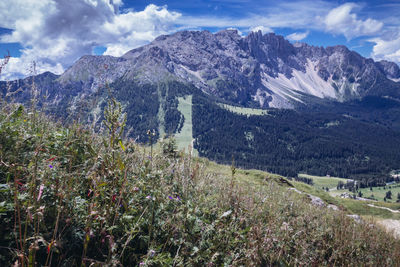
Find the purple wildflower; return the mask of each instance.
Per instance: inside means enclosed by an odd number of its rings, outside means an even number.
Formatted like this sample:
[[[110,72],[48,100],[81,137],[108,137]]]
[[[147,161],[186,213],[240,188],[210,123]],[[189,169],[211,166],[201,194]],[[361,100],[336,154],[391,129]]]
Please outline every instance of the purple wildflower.
[[[179,201],[181,201],[181,199],[177,194],[176,199]]]
[[[149,252],[149,256],[151,257],[155,257],[154,256],[156,252],[155,251],[151,249]]]
[[[151,199],[151,196],[149,195],[145,197],[147,198],[145,199]]]
[[[51,170],[53,167],[53,165],[50,164],[49,167]]]
[[[173,200],[173,197],[172,196],[168,196],[169,199],[172,200]]]

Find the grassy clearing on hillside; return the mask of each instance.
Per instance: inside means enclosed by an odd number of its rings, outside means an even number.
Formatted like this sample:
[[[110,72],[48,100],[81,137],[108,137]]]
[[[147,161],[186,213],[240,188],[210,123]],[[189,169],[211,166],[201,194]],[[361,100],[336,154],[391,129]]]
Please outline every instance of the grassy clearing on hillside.
[[[373,194],[373,197],[379,201],[384,201],[386,194],[389,190],[392,192],[392,199],[387,199],[388,202],[394,202],[397,200],[397,196],[400,192],[400,183],[398,183],[393,185],[382,187],[373,187],[371,192],[370,188],[363,188],[358,190],[362,192],[362,193],[364,197],[369,197]]]
[[[178,110],[184,117],[184,124],[180,132],[175,134],[175,137],[177,144],[178,149],[187,151],[189,146],[192,146],[193,151],[193,155],[198,155],[197,151],[193,148],[193,144],[192,123],[192,95],[188,95],[188,96],[178,98],[179,103],[178,106]]]
[[[259,116],[268,115],[268,111],[263,109],[259,109],[249,108],[239,107],[225,104],[219,103],[218,105],[223,108],[232,112],[236,113],[237,114],[250,116],[248,115],[257,115]]]
[[[319,176],[315,176],[304,174],[298,174],[299,177],[308,178],[313,180],[314,186],[315,187],[319,189],[326,188],[327,188],[331,189],[336,188],[337,184],[341,181],[341,182],[345,183],[349,180],[348,179],[336,177]]]
[[[158,111],[157,116],[159,126],[158,128],[159,134],[161,137],[165,136],[165,112],[164,108],[165,104],[165,98],[162,97],[160,86],[158,84],[157,88],[157,92],[159,101],[160,102]]]
[[[390,191],[392,192],[392,198],[390,199],[386,199],[387,202],[392,202],[392,203],[397,201],[397,197],[400,192],[400,183],[398,183],[393,185],[382,187],[384,186],[378,187],[372,187],[372,192],[369,187],[367,188],[359,188],[357,193],[354,194],[358,195],[358,191],[359,192],[361,192],[363,197],[368,198],[373,198],[378,201],[383,202],[387,192]],[[353,193],[346,189],[341,189],[343,190],[336,190],[329,193],[333,196],[339,196],[344,193],[346,193],[353,194]]]
[[[236,169],[234,178],[237,183],[255,186],[255,187],[264,185],[266,181],[271,181],[285,187],[289,185],[285,182],[288,181],[281,176],[258,170],[251,169],[251,170]],[[197,158],[196,161],[200,162],[205,165],[210,172],[226,177],[231,176],[232,166],[218,164],[203,158]]]

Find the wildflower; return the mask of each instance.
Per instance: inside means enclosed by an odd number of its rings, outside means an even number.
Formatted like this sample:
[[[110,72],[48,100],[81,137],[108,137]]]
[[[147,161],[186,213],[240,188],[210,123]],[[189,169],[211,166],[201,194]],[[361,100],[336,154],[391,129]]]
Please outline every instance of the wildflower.
[[[135,192],[139,191],[139,188],[138,187],[134,187],[133,189]]]
[[[176,197],[177,201],[181,201],[181,198],[177,195]]]
[[[47,254],[51,253],[50,252],[50,250],[53,244],[53,242],[49,243],[49,245],[47,247]]]
[[[172,200],[173,200],[173,197],[172,196],[168,196],[169,199]]]
[[[144,266],[146,264],[144,262],[140,262],[139,266]]]
[[[281,228],[280,226],[280,230],[287,231],[291,231],[292,229],[289,225],[289,223],[285,222],[283,222]]]
[[[49,167],[51,170],[53,167],[53,165],[50,164]]]
[[[149,249],[149,255],[150,257],[154,257],[154,256],[156,252],[155,251],[151,249],[150,251]]]
[[[98,214],[98,211],[91,211],[90,215],[93,215],[91,216],[96,215]]]
[[[152,197],[149,195],[145,197],[147,198],[145,199],[149,199],[149,201]]]
[[[39,201],[42,195],[44,187],[44,185],[42,184],[39,189],[39,193],[37,199],[37,201]]]

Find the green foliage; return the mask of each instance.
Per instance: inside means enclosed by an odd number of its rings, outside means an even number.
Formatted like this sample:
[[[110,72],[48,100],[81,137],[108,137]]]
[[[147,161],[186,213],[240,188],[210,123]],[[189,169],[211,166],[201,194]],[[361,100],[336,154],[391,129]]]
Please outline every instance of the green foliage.
[[[103,123],[109,131],[110,137],[110,146],[114,148],[116,144],[120,144],[122,140],[121,138],[126,124],[126,114],[122,114],[122,109],[121,105],[115,98],[111,97],[108,102],[108,106],[104,109],[104,118]]]
[[[177,147],[175,138],[171,137],[169,138],[161,144],[162,150],[163,155],[174,158],[177,157]]]

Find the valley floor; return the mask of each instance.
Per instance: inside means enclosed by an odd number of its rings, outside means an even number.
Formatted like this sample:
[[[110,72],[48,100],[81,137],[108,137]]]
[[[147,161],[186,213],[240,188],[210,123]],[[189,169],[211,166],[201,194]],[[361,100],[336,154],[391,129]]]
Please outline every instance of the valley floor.
[[[333,202],[337,205],[342,206],[350,213],[359,215],[365,218],[365,219],[374,221],[377,225],[381,226],[398,239],[400,236],[400,203],[395,202],[398,193],[400,193],[400,184],[396,183],[384,186],[358,189],[357,193],[353,193],[343,189],[338,190],[336,187],[339,182],[353,181],[346,179],[337,177],[315,176],[303,174],[299,174],[299,177],[308,178],[312,179],[313,183],[312,188],[316,191],[318,196],[329,202]],[[304,191],[309,192],[310,190],[310,186],[299,183],[293,183]],[[392,191],[392,199],[384,200],[387,191]],[[356,199],[352,199],[353,194],[357,196],[360,191],[363,197],[360,197],[356,197]],[[365,197],[374,197],[374,199],[366,199]]]

